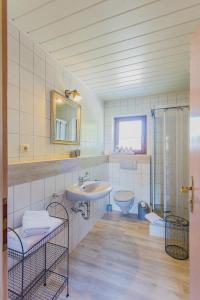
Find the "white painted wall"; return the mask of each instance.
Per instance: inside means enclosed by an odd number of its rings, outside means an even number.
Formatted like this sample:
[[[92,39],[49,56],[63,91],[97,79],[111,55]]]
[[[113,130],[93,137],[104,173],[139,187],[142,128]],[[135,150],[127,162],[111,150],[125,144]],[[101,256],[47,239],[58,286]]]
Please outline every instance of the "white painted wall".
[[[103,109],[103,104],[95,94],[90,90],[80,81],[41,49],[9,22],[8,47],[9,52],[8,55],[9,60],[8,63],[8,154],[10,162],[54,158],[66,154],[66,152],[77,147],[77,146],[56,145],[50,144],[50,90],[54,89],[61,93],[66,89],[76,89],[80,90],[82,98],[81,104],[82,108],[81,141],[80,147],[82,154],[100,154],[103,150],[103,120],[104,116]],[[30,144],[30,151],[27,153],[20,153],[20,144]]]

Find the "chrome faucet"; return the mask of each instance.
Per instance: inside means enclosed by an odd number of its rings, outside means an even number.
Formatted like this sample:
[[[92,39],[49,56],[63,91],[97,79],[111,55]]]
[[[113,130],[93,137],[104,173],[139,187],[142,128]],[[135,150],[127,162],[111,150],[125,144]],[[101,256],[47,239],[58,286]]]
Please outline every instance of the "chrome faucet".
[[[89,174],[87,171],[84,176],[79,176],[78,181],[80,187],[85,181],[87,181],[89,178]]]

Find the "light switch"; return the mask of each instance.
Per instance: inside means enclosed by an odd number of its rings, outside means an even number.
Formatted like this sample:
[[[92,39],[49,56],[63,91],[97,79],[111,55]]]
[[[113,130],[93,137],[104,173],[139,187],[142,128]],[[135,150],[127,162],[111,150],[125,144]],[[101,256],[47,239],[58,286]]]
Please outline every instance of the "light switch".
[[[21,144],[20,149],[21,147],[21,152],[28,152],[30,148],[30,145],[28,144]]]

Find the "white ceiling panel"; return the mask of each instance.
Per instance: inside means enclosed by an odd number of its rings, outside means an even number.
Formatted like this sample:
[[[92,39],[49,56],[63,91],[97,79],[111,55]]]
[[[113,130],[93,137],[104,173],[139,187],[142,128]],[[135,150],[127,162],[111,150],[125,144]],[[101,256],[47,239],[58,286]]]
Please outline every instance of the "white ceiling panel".
[[[146,0],[122,0],[124,1],[118,0],[105,0],[87,10],[81,11],[76,17],[72,16],[67,17],[57,21],[52,23],[54,24],[49,24],[49,26],[40,28],[31,32],[27,26],[26,28],[26,24],[21,24],[22,27],[23,25],[33,38],[40,36],[40,42],[44,43],[49,40],[56,39],[60,36],[64,35],[65,37],[69,33],[75,32],[83,28],[87,28],[89,26],[97,24],[101,24],[103,22],[109,22],[109,20],[126,16],[126,15],[138,10],[141,7],[146,7],[145,3],[146,4],[158,1],[158,0],[154,1]]]
[[[186,74],[188,71],[188,65],[186,64],[182,64],[184,65],[177,66],[174,68],[171,67],[171,68],[168,67],[165,69],[148,72],[136,74],[119,78],[110,78],[110,80],[97,83],[93,83],[87,84],[93,89],[97,88],[100,89],[105,87],[109,87],[112,83],[112,86],[117,85],[124,82],[133,82],[137,80],[150,79],[157,77],[158,77],[162,78],[163,76],[175,74]]]
[[[118,79],[120,80],[121,79],[128,78],[133,76],[150,74],[156,72],[156,73],[168,71],[172,71],[177,69],[186,68],[186,70],[188,70],[189,62],[186,60],[179,60],[174,62],[177,64],[173,64],[173,62],[170,62],[166,63],[166,62],[152,66],[139,69],[134,69],[130,71],[111,73],[110,75],[94,78],[87,79],[83,80],[89,85],[92,86],[103,83],[105,82],[110,84],[110,81]]]
[[[117,90],[110,93],[102,93],[98,95],[105,101],[121,99],[126,99],[138,96],[146,96],[158,94],[173,92],[177,92],[177,84],[179,87],[179,91],[189,89],[189,84],[181,84],[178,82],[174,82],[172,85],[170,81],[168,83],[153,85],[145,86],[137,88],[123,89],[125,90],[119,91]]]
[[[26,33],[46,51],[82,80],[104,100],[156,93],[166,92],[189,88],[189,53],[191,36],[200,20],[200,0],[103,0],[33,0],[8,0],[8,6],[9,16],[20,30]]]
[[[134,57],[146,54],[147,53],[151,53],[181,46],[182,45],[187,45],[190,39],[191,35],[186,34],[186,35],[179,36],[171,39],[167,39],[164,37],[157,42],[144,44],[136,47],[134,41],[130,41],[96,50],[92,52],[86,53],[81,54],[83,55],[75,55],[70,57],[67,59],[58,60],[67,66],[72,70],[78,70],[99,65],[113,61],[125,59],[130,57]]]
[[[137,72],[147,72],[147,73],[152,71],[156,68],[166,69],[168,67],[175,67],[183,63],[186,63],[189,67],[189,53],[187,52],[185,53],[179,53],[179,54],[166,57],[163,57],[160,59],[148,61],[137,64],[129,65],[124,67],[111,69],[112,70],[101,71],[103,72],[98,72],[95,74],[91,73],[82,77],[87,84],[94,81],[104,80],[108,80],[114,76],[120,77],[123,76],[135,74]]]
[[[105,0],[86,0],[82,1],[76,0],[67,0],[69,1],[63,0],[51,1],[46,1],[45,5],[42,6],[37,9],[33,9],[28,12],[20,17],[15,18],[15,11],[12,15],[12,19],[16,20],[19,26],[24,30],[30,32],[36,31],[42,28],[44,28],[61,21],[62,20],[70,18],[76,19],[76,15],[84,12],[93,7],[98,7],[102,3],[107,1]],[[32,1],[25,0],[27,3]]]
[[[174,28],[179,25],[186,24],[194,20],[197,23],[200,19],[200,2],[199,5],[193,7],[178,11],[172,13],[167,15],[158,17],[157,19],[153,19],[146,22],[135,25],[133,24],[129,26],[121,25],[120,29],[118,23],[115,28],[113,23],[112,26],[102,26],[102,23],[97,29],[94,25],[89,27],[67,35],[67,37],[62,36],[57,38],[56,41],[51,40],[43,44],[43,46],[47,51],[52,52],[59,49],[66,48],[70,47],[75,45],[79,47],[80,44],[85,43],[92,43],[93,48],[95,48],[95,44],[101,46],[101,44],[105,45],[115,41],[138,37],[153,33],[158,32],[162,35],[162,30],[170,28]]]
[[[137,79],[131,82],[132,81],[116,84],[112,85],[112,87],[105,87],[95,88],[94,90],[99,92],[101,93],[105,91],[107,92],[124,88],[128,88],[139,87],[154,83],[159,84],[157,83],[166,82],[170,80],[176,81],[180,81],[180,77],[179,73],[173,73],[175,74],[170,74],[162,76],[158,76],[153,78]],[[182,81],[186,79],[188,79],[189,74],[185,73],[183,77],[182,75]]]
[[[153,1],[153,4],[146,5],[139,8],[131,10],[126,13],[126,8],[124,5],[124,1],[118,0],[109,0],[105,3],[107,4],[112,2],[111,12],[106,14],[106,18],[104,17],[105,13],[102,12],[102,15],[99,15],[98,8],[95,15],[90,9],[88,12],[87,19],[77,16],[77,18],[73,18],[72,24],[68,19],[64,25],[64,21],[55,24],[37,32],[30,33],[30,36],[34,39],[39,40],[40,43],[44,45],[48,44],[50,42],[56,43],[60,39],[67,38],[72,33],[74,34],[79,31],[83,32],[88,29],[88,31],[92,33],[93,36],[106,33],[115,30],[119,30],[125,27],[138,25],[166,16],[176,12],[180,12],[185,9],[193,8],[193,14],[199,8],[195,7],[200,3],[196,0],[185,0],[173,1],[174,5],[169,5],[167,0],[161,1]],[[124,11],[124,13],[114,15],[112,5],[114,8],[119,1]],[[141,2],[141,0],[137,1],[130,0],[132,3]],[[97,20],[92,23],[91,18]],[[165,26],[169,25],[168,20]]]
[[[8,7],[9,17],[14,20],[18,20],[17,19],[26,15],[35,10],[39,11],[41,9],[49,3],[54,2],[54,0],[36,0],[32,1],[26,0],[11,0],[13,1],[8,1]]]
[[[146,26],[147,31],[143,35],[139,29],[138,31],[139,35],[133,31],[129,30],[134,28],[132,27],[126,30],[121,30],[124,32],[118,31],[117,33],[109,34],[109,36],[105,35],[100,38],[95,38],[88,41],[78,42],[73,45],[68,46],[63,48],[51,51],[55,58],[59,60],[73,56],[86,53],[92,53],[96,50],[99,50],[103,48],[107,48],[113,46],[117,46],[121,47],[124,43],[133,43],[135,48],[136,47],[147,44],[151,44],[165,39],[175,38],[180,36],[194,32],[196,25],[197,21],[190,21],[179,25],[175,25],[171,23],[167,29],[160,28],[151,32],[149,30],[148,26]]]
[[[76,74],[81,76],[84,75],[92,73],[97,73],[102,71],[109,70],[116,68],[120,68],[123,66],[128,67],[133,64],[139,64],[139,63],[148,61],[153,60],[161,59],[167,56],[171,56],[187,52],[189,53],[189,45],[187,44],[185,45],[177,46],[173,48],[165,49],[165,52],[162,50],[155,51],[151,53],[147,53],[142,55],[136,56],[132,56],[125,58],[121,60],[112,61],[108,63],[98,65],[98,64],[92,67],[84,68],[76,70]],[[68,69],[72,70],[72,67]]]
[[[187,85],[178,79],[173,78],[173,83],[170,79],[166,80],[157,81],[152,83],[140,84],[132,86],[126,86],[113,89],[105,92],[103,91],[99,92],[99,94],[105,101],[107,100],[122,99],[126,97],[140,96],[147,95],[162,93],[166,92],[167,93],[173,91],[177,91],[177,85],[181,88],[179,89],[184,89],[184,90],[189,88],[189,84],[187,81]]]

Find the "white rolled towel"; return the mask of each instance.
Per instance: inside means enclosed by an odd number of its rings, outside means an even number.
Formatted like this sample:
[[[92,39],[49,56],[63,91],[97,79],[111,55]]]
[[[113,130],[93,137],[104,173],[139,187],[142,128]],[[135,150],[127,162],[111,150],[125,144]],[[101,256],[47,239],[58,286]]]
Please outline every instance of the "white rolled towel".
[[[48,213],[46,210],[36,211],[27,210],[24,214],[22,221],[23,234],[25,238],[26,237],[34,235],[40,235],[48,233],[50,228],[50,218]]]
[[[15,231],[18,235],[20,237],[20,240],[14,232],[10,231],[8,233],[8,248],[20,252],[22,252],[22,249],[20,241],[21,239],[21,241],[23,246],[24,252],[27,252],[28,251],[36,244],[42,239],[45,237],[63,223],[63,222],[61,219],[49,216],[50,229],[45,233],[47,234],[41,234],[24,237],[23,227],[16,228]]]
[[[155,213],[153,212],[151,212],[147,214],[146,213],[145,217],[150,223],[154,224],[158,224],[163,223],[163,219]]]

